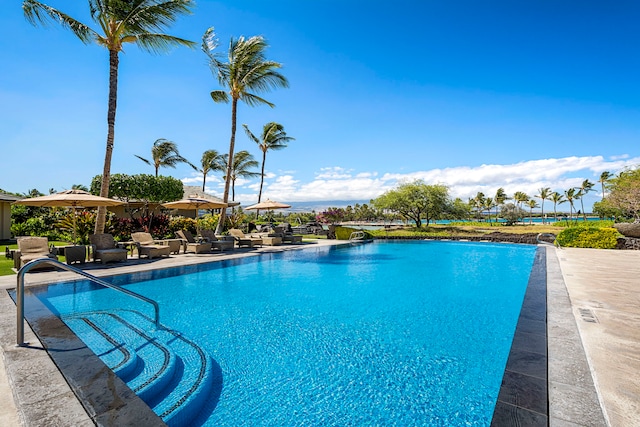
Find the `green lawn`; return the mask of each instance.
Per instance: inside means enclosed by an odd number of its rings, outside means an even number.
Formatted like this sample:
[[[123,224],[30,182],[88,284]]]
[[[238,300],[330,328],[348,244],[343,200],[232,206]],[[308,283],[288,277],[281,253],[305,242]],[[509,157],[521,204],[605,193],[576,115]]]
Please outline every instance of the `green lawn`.
[[[13,260],[5,257],[4,255],[0,255],[0,276],[16,274],[12,269],[13,267]],[[17,244],[4,244],[0,246],[3,250],[8,247],[10,249],[17,249]],[[69,244],[68,242],[54,241],[49,243],[58,246],[65,246]],[[58,260],[65,262],[66,260],[64,256],[59,256]]]

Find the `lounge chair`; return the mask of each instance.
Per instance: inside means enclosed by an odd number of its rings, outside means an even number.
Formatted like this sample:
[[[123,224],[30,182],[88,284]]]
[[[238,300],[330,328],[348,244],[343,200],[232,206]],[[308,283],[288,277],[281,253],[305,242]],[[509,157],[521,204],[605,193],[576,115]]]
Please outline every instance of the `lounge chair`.
[[[104,233],[106,234],[100,234],[90,235],[89,239],[92,247],[92,256],[94,262],[100,260],[102,264],[113,261],[126,261],[128,252],[125,248],[119,246],[115,241],[112,235]]]
[[[194,238],[192,234],[187,230],[180,230],[175,233],[183,242],[183,252],[186,253],[189,251],[192,251],[197,254],[202,253],[211,252],[212,245],[208,242],[197,242]]]
[[[131,238],[135,243],[139,258],[144,255],[150,259],[161,256],[170,256],[171,249],[170,246],[161,244],[163,241],[154,240],[150,233],[142,232],[131,233]]]
[[[40,258],[45,257],[57,260],[57,256],[51,252],[47,237],[42,237],[27,236],[17,238],[18,251],[14,252],[14,267],[18,269],[22,268],[26,264],[31,261]]]
[[[285,226],[278,226],[274,228],[274,235],[281,237],[283,243],[302,243],[302,235],[295,235],[291,232],[287,231],[288,225],[287,223]]]
[[[204,240],[212,244],[212,249],[218,249],[221,251],[228,249],[234,249],[234,240],[224,240],[218,239],[213,230],[200,230],[200,234]]]
[[[229,229],[229,235],[233,236],[233,237],[238,245],[238,247],[245,246],[252,248],[258,245],[262,246],[262,239],[245,235],[241,230],[237,229]]]

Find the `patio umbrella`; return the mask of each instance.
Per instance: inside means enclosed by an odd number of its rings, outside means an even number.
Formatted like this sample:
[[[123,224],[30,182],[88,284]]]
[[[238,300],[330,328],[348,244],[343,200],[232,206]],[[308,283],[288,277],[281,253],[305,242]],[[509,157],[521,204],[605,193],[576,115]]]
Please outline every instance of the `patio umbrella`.
[[[209,209],[226,208],[227,204],[221,201],[217,201],[213,200],[195,197],[189,197],[184,199],[172,202],[163,203],[162,206],[169,208],[176,209],[196,209],[196,218],[198,215],[198,209]]]
[[[15,204],[28,206],[47,207],[72,207],[74,214],[73,219],[74,223],[73,238],[75,244],[76,238],[76,207],[84,208],[104,206],[108,207],[121,205],[125,203],[116,200],[93,195],[85,191],[76,189],[72,189],[44,196],[23,199],[13,203]]]
[[[284,209],[292,207],[289,205],[267,199],[267,200],[250,206],[244,209],[247,210],[256,210],[256,215],[258,216],[260,210],[265,210],[270,211],[276,209]],[[271,220],[271,216],[268,216],[268,219]]]
[[[284,209],[292,207],[286,204],[281,203],[267,199],[266,201],[255,204],[245,208],[245,210],[265,210]]]

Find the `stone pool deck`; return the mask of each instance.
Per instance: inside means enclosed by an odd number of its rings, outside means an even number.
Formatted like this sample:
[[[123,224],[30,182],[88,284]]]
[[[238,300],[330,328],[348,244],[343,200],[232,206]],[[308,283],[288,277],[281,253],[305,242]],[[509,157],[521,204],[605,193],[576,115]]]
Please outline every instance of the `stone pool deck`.
[[[555,427],[588,426],[640,426],[640,317],[640,251],[612,251],[581,249],[556,249],[547,247],[548,299],[549,425]],[[16,276],[2,276],[0,282],[0,425],[52,426],[89,426],[94,425],[65,381],[27,325],[24,338],[31,346],[22,349],[15,346],[15,306],[4,290],[15,287]],[[164,259],[106,265],[89,265],[84,269],[97,276],[102,276],[254,255],[265,252],[305,248],[309,244],[293,246],[234,251],[222,254],[182,254]],[[78,277],[69,272],[41,272],[27,275],[27,286]],[[319,239],[313,246],[335,243]]]

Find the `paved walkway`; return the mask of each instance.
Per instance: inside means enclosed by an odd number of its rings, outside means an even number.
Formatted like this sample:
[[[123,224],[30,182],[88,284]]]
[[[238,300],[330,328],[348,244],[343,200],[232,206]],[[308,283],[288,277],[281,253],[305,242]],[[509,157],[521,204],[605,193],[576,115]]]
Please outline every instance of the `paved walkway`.
[[[562,272],[587,358],[608,425],[615,427],[629,427],[640,426],[640,251],[622,251],[566,248],[557,251]]]
[[[590,370],[598,392],[598,398],[603,407],[607,425],[614,427],[640,427],[640,251],[611,251],[569,248],[556,251],[559,265],[570,303],[567,313],[575,318],[579,334],[588,360],[587,375]],[[15,306],[3,290],[0,301],[0,425],[19,425],[21,420],[25,425],[85,425],[72,410],[73,402],[68,406],[61,401],[62,397],[77,401],[67,388],[48,400],[35,401],[36,387],[47,396],[57,384],[41,384],[42,380],[51,377],[53,382],[66,384],[46,355],[36,349],[15,349]],[[213,258],[222,258],[255,255],[261,251],[234,251],[234,254],[205,256],[188,254],[140,264],[132,262],[125,266],[112,267],[92,266],[92,274],[99,276],[173,266],[199,262],[209,262]],[[567,390],[550,390],[550,414],[551,426],[601,425],[601,422],[566,422],[572,418],[554,410],[556,406],[565,411],[570,404],[562,393]],[[50,367],[37,367],[37,371],[43,370],[35,382],[33,377],[18,377],[25,369],[21,366],[11,366],[19,356],[30,362],[40,358],[45,365],[48,360]],[[8,382],[15,384],[29,381],[33,390],[27,390],[27,398],[16,409]],[[65,272],[36,273],[27,282],[33,284],[50,281],[52,277],[59,279],[71,274]],[[15,276],[0,277],[0,289],[15,287]],[[550,347],[549,367],[567,364],[562,360],[555,360]],[[31,408],[41,408],[41,418],[26,415]],[[26,338],[31,342],[36,341],[27,327]],[[549,304],[554,304],[555,291],[550,291]],[[549,258],[556,258],[551,248]],[[559,274],[549,270],[549,276]],[[25,351],[37,352],[25,356]],[[60,417],[49,419],[43,415]],[[29,365],[32,373],[35,366]],[[7,379],[5,368],[11,379]]]

